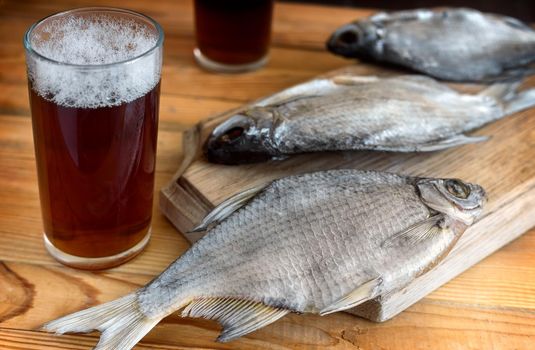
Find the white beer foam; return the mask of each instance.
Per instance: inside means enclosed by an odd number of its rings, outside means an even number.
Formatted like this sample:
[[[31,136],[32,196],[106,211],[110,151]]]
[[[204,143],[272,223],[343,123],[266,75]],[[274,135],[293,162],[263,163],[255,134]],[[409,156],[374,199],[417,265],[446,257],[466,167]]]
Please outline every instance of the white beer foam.
[[[140,56],[154,47],[158,39],[158,34],[146,24],[126,18],[114,17],[103,14],[95,14],[83,17],[72,13],[62,18],[52,19],[40,25],[31,35],[30,43],[34,51],[56,62],[43,59],[35,55],[28,55],[28,72],[32,88],[42,97],[63,106],[81,108],[94,108],[118,105],[132,101],[148,93],[160,81],[161,65],[161,48],[157,49],[144,56],[123,64],[112,66],[86,68],[66,65],[99,65],[117,63]]]

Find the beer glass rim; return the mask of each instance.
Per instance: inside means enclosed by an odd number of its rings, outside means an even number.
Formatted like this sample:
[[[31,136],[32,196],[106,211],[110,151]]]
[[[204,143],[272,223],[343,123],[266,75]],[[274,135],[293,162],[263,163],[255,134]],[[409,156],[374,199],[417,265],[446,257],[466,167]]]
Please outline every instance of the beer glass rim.
[[[127,9],[114,7],[103,7],[98,6],[94,7],[82,7],[54,13],[39,20],[32,24],[26,32],[23,40],[25,49],[28,53],[48,62],[58,65],[80,69],[100,69],[134,62],[150,54],[162,46],[164,38],[164,33],[160,24],[152,18],[144,14]],[[52,18],[73,13],[85,12],[88,11],[99,11],[111,13],[120,13],[140,17],[146,20],[156,28],[158,38],[155,44],[149,49],[136,56],[123,60],[115,62],[102,64],[76,64],[59,61],[43,55],[35,50],[32,46],[30,37],[34,29],[39,25]]]

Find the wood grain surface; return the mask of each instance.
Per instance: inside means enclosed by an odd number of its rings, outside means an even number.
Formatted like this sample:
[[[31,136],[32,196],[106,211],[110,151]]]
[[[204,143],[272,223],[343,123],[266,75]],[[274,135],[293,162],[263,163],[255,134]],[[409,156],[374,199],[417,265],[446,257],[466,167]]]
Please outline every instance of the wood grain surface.
[[[163,25],[166,35],[157,165],[156,191],[171,179],[182,158],[182,132],[204,118],[334,69],[347,65],[348,61],[330,55],[323,50],[324,37],[340,24],[371,12],[349,9],[277,3],[275,17],[271,61],[265,69],[244,75],[218,75],[204,72],[195,65],[191,55],[194,45],[191,2],[176,0],[89,1],[85,0],[13,1],[0,1],[0,217],[0,349],[12,350],[31,349],[90,349],[96,342],[97,334],[58,337],[35,330],[44,322],[64,314],[120,296],[149,281],[188,248],[189,244],[160,213],[155,202],[154,208],[153,237],[147,249],[136,259],[115,269],[95,273],[80,271],[61,266],[46,254],[41,237],[41,223],[26,82],[22,35],[29,25],[40,18],[54,12],[80,6],[99,5],[128,7],[152,16]],[[533,349],[535,342],[535,229],[526,234],[434,292],[390,321],[378,324],[344,313],[322,317],[309,315],[290,315],[269,326],[232,343],[221,344],[213,342],[220,328],[216,323],[197,319],[167,318],[142,340],[137,349]],[[504,177],[499,164],[507,164],[508,158],[495,158],[495,176]],[[531,132],[532,141],[534,127],[532,123],[518,125]]]

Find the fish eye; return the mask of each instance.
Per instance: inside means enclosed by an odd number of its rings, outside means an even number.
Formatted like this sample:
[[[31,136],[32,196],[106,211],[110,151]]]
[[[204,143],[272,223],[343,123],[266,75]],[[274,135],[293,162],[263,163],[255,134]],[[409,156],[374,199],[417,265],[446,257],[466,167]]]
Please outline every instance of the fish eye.
[[[358,36],[356,32],[352,30],[346,30],[339,35],[338,41],[344,44],[350,45],[356,43],[358,40]]]
[[[447,180],[445,183],[445,187],[448,192],[452,195],[458,198],[465,199],[470,195],[470,188],[465,184],[461,181],[454,179],[452,180]]]
[[[244,128],[240,127],[233,127],[223,134],[220,138],[221,141],[227,143],[231,143],[237,140],[241,137],[244,132]]]

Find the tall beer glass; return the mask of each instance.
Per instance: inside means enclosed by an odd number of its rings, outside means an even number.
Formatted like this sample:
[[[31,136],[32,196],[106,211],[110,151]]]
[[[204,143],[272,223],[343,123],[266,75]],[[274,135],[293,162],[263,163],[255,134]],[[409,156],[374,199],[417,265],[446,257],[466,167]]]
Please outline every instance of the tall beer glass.
[[[153,196],[163,35],[160,25],[149,17],[127,10],[108,8],[82,8],[53,15],[34,24],[27,32],[24,39],[25,44],[34,140],[44,232],[44,243],[50,254],[64,264],[83,269],[101,269],[118,265],[139,253],[149,241]]]

